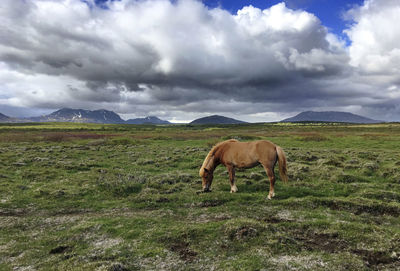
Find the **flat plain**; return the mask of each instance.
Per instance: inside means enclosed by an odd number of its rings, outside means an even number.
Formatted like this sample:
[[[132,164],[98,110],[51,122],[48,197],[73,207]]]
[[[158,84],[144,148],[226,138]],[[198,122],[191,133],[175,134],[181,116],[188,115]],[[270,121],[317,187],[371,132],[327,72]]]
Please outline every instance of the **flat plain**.
[[[280,123],[206,126],[200,125],[171,125],[167,126],[79,124],[67,123],[0,124],[0,270],[347,270],[400,270],[400,123],[361,125],[316,123],[300,124],[284,124]],[[204,158],[215,143],[230,138],[245,141],[267,139],[282,147],[288,159],[289,183],[284,185],[280,180],[277,168],[276,198],[267,200],[268,186],[267,177],[262,167],[237,171],[238,193],[231,194],[226,168],[220,167],[216,170],[211,193],[196,193],[202,188],[198,172]]]

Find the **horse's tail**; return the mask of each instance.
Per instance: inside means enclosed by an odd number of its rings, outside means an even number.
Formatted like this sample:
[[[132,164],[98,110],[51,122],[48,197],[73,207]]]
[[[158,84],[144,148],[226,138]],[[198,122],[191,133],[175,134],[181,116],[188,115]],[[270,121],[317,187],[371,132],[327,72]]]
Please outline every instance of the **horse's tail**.
[[[278,146],[276,146],[277,156],[278,156],[279,168],[279,172],[281,180],[286,183],[287,181],[288,183],[287,168],[287,164],[286,157],[282,148]]]

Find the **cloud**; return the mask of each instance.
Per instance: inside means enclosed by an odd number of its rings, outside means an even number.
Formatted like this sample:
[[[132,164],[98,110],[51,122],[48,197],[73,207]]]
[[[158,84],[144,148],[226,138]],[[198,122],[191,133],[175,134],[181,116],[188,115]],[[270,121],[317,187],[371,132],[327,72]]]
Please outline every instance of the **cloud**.
[[[364,24],[365,20],[389,21],[395,18],[376,13],[381,3],[391,2],[393,11],[398,6],[392,1],[367,1],[364,6],[349,12],[355,23],[347,32],[353,44],[348,48],[323,26],[316,16],[302,10],[288,9],[283,2],[263,10],[248,5],[234,14],[220,8],[210,9],[197,0],[172,1],[164,0],[136,1],[132,0],[110,1],[99,7],[92,1],[66,0],[59,1],[45,0],[30,1],[14,0],[1,0],[0,13],[3,25],[0,29],[0,104],[29,108],[56,109],[61,107],[106,108],[127,115],[141,116],[158,113],[176,119],[191,115],[219,113],[252,121],[262,121],[262,117],[282,115],[306,109],[326,106],[337,107],[360,105],[360,109],[373,106],[377,108],[386,96],[372,94],[377,89],[368,85],[382,87],[397,86],[396,47],[396,30],[378,31],[367,31],[369,24]],[[368,32],[370,37],[385,32],[394,37],[384,45],[374,46],[362,43],[359,32]],[[365,79],[364,73],[373,73],[379,80]],[[389,86],[383,75],[390,76]],[[375,41],[382,42],[383,37],[375,37]]]
[[[349,51],[351,59],[350,64],[358,68],[363,72],[369,74],[400,75],[400,50],[399,46],[400,42],[400,25],[396,22],[400,13],[400,2],[393,0],[368,0],[360,7],[351,10],[347,13],[354,19],[354,24],[345,32],[352,41]]]
[[[373,102],[364,105],[364,110],[373,115],[392,120],[399,120],[398,116],[400,112],[398,105],[400,102],[400,25],[397,23],[400,12],[400,5],[399,1],[393,0],[366,0],[363,5],[352,9],[347,12],[347,17],[353,21],[352,25],[345,32],[351,41],[349,48],[350,63],[357,71],[358,76],[355,80],[362,81],[372,87],[369,94],[377,96],[377,102]]]

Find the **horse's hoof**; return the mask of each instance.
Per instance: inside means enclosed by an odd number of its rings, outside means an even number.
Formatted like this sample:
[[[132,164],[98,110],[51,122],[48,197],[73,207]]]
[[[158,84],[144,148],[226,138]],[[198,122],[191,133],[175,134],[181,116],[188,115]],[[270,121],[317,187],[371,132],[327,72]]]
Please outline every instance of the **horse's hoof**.
[[[267,198],[269,199],[267,200],[271,200],[271,196],[269,194]]]
[[[233,187],[232,187],[230,192],[232,193],[236,193],[238,190],[235,184]]]

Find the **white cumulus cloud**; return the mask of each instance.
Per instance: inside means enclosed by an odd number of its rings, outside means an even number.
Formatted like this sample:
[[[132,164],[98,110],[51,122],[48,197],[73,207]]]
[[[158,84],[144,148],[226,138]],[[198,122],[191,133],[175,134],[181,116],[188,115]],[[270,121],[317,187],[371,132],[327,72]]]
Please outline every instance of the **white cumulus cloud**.
[[[400,24],[397,23],[400,12],[400,2],[396,0],[366,0],[363,6],[350,10],[349,14],[354,19],[354,23],[346,32],[351,40],[351,44],[349,48],[349,52],[351,59],[350,64],[361,69],[361,71],[371,74],[396,74],[400,75]]]

